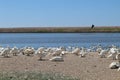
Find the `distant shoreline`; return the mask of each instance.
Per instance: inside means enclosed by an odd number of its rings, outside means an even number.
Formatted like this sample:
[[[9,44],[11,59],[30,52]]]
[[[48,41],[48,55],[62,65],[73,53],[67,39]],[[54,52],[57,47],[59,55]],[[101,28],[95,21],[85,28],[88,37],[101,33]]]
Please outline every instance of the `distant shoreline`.
[[[19,28],[21,27],[17,28],[0,28],[0,33],[120,33],[120,26],[106,27],[102,26],[104,27],[93,27],[95,28],[87,27],[28,27],[30,28],[24,27],[26,28],[23,27]]]

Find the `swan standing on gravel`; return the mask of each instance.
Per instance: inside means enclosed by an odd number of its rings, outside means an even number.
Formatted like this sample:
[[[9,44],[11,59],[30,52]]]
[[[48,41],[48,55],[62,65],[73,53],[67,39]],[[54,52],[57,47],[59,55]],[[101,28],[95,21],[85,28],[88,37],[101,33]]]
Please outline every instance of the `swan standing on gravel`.
[[[100,51],[99,55],[101,58],[105,58],[105,56],[108,52],[110,50],[101,50],[101,53]]]
[[[100,53],[102,49],[101,47],[100,47],[95,50],[99,53]]]
[[[10,54],[13,54],[13,56],[17,56],[19,53],[19,51],[17,47],[16,46],[14,47],[10,50]]]
[[[118,52],[119,51],[115,48],[111,48],[109,52],[107,53],[111,54],[107,56],[109,57],[106,58],[108,58],[112,57],[114,61],[115,59],[116,61],[116,56]]]
[[[56,49],[52,54],[52,56],[59,56],[61,54],[62,50],[60,49]]]
[[[116,58],[120,63],[120,54],[119,52],[116,56]]]
[[[29,56],[35,53],[35,51],[33,47],[28,47],[28,48],[24,50],[24,54],[28,56]]]
[[[120,60],[118,60],[118,62],[112,62],[109,66],[110,69],[119,69],[116,71],[120,71]],[[119,59],[120,59],[120,55],[118,55]]]
[[[112,62],[109,66],[110,69],[118,69],[119,72],[120,70],[120,54],[119,52],[116,56],[116,60],[117,58],[118,62]]]
[[[75,48],[72,52],[72,54],[74,54],[78,56],[81,54],[79,54],[80,52],[80,48]]]
[[[4,49],[3,47],[0,47],[0,55],[1,53]]]
[[[62,49],[60,48],[59,50],[59,48],[55,51],[58,51],[54,53],[59,54],[59,55],[54,56],[50,59],[48,60],[58,62],[63,62],[64,60],[64,56],[70,52],[66,51],[66,49]]]
[[[88,53],[84,50],[86,50],[83,46],[82,49],[80,53],[80,57],[85,57],[87,54]]]
[[[10,57],[10,49],[11,51],[10,47],[6,47],[8,48],[4,48],[1,53],[0,55],[4,57]]]
[[[39,60],[41,60],[42,61],[44,57],[49,53],[47,52],[46,52],[44,47],[40,47],[42,48],[38,48],[38,49],[35,53],[37,56],[38,54]]]

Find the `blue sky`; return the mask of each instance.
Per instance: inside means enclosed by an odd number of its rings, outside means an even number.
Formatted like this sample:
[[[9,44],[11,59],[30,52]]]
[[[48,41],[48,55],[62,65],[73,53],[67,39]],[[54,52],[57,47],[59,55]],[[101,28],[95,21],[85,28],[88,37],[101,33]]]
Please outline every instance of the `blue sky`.
[[[46,27],[44,26],[49,27],[69,26],[91,26],[89,25],[94,24],[97,26],[120,26],[120,0],[0,0],[0,27]]]

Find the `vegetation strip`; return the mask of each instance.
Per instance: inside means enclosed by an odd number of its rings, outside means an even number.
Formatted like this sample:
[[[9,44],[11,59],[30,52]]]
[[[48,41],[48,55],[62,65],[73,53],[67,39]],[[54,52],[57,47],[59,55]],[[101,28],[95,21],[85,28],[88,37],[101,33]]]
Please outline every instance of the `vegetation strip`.
[[[95,28],[87,27],[37,27],[33,28],[35,27],[23,28],[0,28],[0,33],[92,33],[96,32],[100,33],[103,32],[107,33],[116,32],[120,32],[120,27],[118,26],[116,27],[93,27]]]
[[[28,72],[21,73],[19,72],[20,73],[16,72],[5,72],[3,73],[4,72],[0,73],[0,80],[80,80],[78,79],[72,78],[67,76],[61,75],[57,73],[56,74],[50,73],[52,74],[48,73],[42,73]]]

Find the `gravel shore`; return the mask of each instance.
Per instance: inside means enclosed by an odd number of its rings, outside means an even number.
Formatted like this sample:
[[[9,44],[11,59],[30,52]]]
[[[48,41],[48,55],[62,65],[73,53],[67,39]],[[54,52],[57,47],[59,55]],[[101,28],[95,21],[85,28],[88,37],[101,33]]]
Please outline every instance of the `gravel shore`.
[[[97,53],[92,53],[88,54],[85,58],[82,58],[72,54],[69,54],[64,57],[64,61],[62,62],[54,62],[50,61],[47,59],[44,61],[39,61],[38,58],[39,60],[38,56],[34,55],[36,56],[27,56],[21,55],[17,56],[13,56],[9,58],[4,58],[0,57],[0,72],[27,72],[25,71],[34,72],[45,72],[49,73],[48,72],[64,74],[65,75],[79,78],[81,80],[120,80],[120,72],[119,72],[115,69],[109,69],[109,64],[114,61],[111,59],[104,58],[100,58]]]

